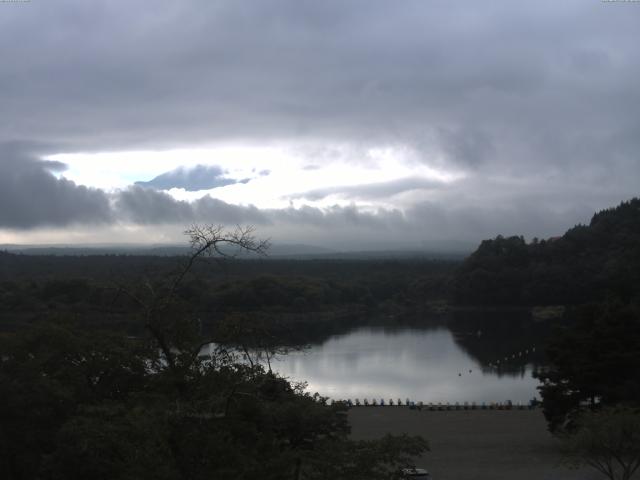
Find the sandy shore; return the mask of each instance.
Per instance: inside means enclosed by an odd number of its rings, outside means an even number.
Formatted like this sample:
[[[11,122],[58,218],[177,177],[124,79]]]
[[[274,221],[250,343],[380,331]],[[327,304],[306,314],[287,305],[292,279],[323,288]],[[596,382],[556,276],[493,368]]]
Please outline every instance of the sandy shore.
[[[546,429],[546,424],[541,411],[425,411],[411,410],[405,407],[357,407],[350,410],[349,417],[352,427],[352,438],[367,439],[377,438],[387,433],[421,435],[430,442],[431,451],[416,461],[416,465],[426,468],[432,473],[434,480],[598,480],[604,478],[591,469],[570,470],[561,465],[555,441]]]

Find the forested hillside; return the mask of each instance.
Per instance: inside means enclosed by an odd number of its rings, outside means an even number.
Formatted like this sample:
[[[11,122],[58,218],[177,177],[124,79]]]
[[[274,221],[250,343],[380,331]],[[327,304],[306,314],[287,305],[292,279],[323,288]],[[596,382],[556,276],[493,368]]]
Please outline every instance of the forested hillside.
[[[456,303],[471,305],[527,305],[578,304],[603,300],[610,296],[629,301],[640,299],[640,198],[635,198],[616,207],[596,213],[588,225],[578,225],[568,230],[563,236],[544,240],[533,239],[528,244],[522,236],[504,237],[499,235],[495,239],[483,241],[478,248],[458,269],[452,287],[452,297]]]

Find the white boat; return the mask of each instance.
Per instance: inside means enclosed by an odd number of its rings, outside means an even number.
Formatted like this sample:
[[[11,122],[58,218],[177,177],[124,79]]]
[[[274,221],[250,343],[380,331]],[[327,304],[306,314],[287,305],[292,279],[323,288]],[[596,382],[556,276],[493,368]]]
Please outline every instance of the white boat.
[[[414,467],[406,468],[402,469],[402,478],[409,480],[432,480],[432,476],[427,470],[420,468]]]

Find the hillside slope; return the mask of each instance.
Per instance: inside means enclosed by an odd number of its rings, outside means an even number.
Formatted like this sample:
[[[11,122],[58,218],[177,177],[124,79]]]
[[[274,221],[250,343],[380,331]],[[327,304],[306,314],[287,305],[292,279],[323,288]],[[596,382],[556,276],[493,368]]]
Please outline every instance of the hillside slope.
[[[466,259],[456,273],[452,288],[454,303],[472,305],[530,305],[577,304],[602,300],[608,296],[618,297],[626,301],[640,300],[640,198],[634,198],[614,208],[604,210],[595,214],[588,225],[578,225],[570,229],[561,237],[527,243],[523,237],[499,237],[483,241],[475,252]]]

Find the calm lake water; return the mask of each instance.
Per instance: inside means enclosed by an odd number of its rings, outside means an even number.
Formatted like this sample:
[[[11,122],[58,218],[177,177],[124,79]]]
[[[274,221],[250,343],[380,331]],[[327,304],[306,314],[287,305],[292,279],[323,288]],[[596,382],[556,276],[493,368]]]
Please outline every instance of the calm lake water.
[[[277,358],[272,364],[273,369],[291,380],[308,382],[308,390],[335,399],[384,399],[387,403],[389,398],[429,402],[503,402],[507,400],[524,403],[537,395],[537,381],[532,376],[534,357],[532,338],[517,332],[518,341],[507,341],[504,334],[498,337],[490,332],[479,330],[457,332],[447,327],[440,326],[431,328],[401,327],[390,328],[378,327],[359,328],[344,334],[334,336],[304,351],[297,351]],[[489,367],[497,361],[501,360],[501,368]]]

